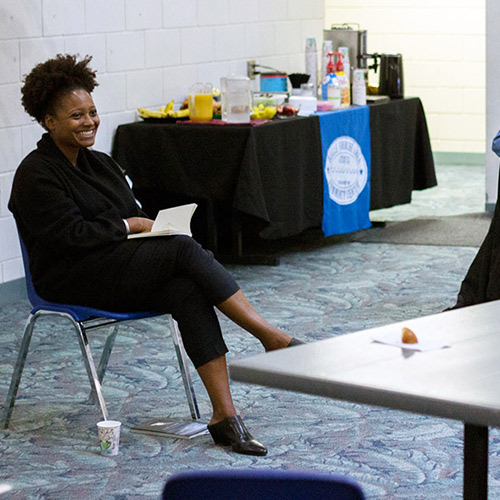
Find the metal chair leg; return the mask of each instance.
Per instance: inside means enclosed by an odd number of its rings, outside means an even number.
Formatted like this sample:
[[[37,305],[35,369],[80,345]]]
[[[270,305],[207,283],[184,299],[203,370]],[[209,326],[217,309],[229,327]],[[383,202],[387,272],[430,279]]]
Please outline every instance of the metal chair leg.
[[[173,341],[184,386],[190,409],[192,420],[200,420],[200,414],[192,381],[189,369],[188,361],[182,341],[179,329],[176,321],[172,317],[171,315],[168,315],[168,319]]]
[[[118,331],[119,325],[115,324],[114,328],[107,338],[104,346],[102,352],[97,369],[97,373],[98,379],[102,386],[103,380],[108,364],[111,353]],[[92,390],[89,396],[88,403],[91,404],[96,404],[96,393]]]
[[[92,390],[97,396],[103,417],[104,420],[108,420],[108,413],[102,392],[101,385],[93,359],[85,330],[82,325],[76,322],[72,322],[76,331],[84,362],[92,389]]]
[[[2,424],[4,429],[8,428],[17,393],[31,340],[34,327],[37,317],[37,315],[30,314],[27,320],[23,335],[21,345],[12,377],[11,382],[4,406],[2,417]]]
[[[114,344],[118,331],[119,326],[120,325],[116,324],[113,329],[112,333],[107,337],[101,356],[97,370],[99,381],[102,383],[107,367],[112,349],[113,349]]]
[[[117,324],[106,340],[97,370],[94,363],[84,325],[77,322],[66,313],[52,313],[70,319],[76,331],[83,359],[92,390],[89,400],[93,402],[97,399],[104,419],[108,420],[108,412],[102,392],[101,386],[118,329]],[[30,344],[34,327],[39,313],[29,315],[24,331],[21,345],[3,410],[1,422],[4,428],[8,428],[22,374]],[[192,420],[200,420],[200,414],[191,377],[187,357],[177,323],[169,314],[168,319],[177,358],[191,414]]]

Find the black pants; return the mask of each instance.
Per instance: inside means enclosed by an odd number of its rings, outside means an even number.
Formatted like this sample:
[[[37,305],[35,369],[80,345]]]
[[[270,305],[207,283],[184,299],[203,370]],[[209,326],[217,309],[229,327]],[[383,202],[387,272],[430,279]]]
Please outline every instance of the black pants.
[[[226,353],[227,348],[222,337],[221,329],[214,308],[239,290],[237,283],[221,264],[216,261],[212,253],[204,249],[192,238],[185,236],[174,236],[170,237],[146,238],[138,248],[133,257],[124,269],[118,282],[114,296],[116,307],[125,308],[129,310],[156,310],[170,313],[178,323],[186,351],[196,368]]]

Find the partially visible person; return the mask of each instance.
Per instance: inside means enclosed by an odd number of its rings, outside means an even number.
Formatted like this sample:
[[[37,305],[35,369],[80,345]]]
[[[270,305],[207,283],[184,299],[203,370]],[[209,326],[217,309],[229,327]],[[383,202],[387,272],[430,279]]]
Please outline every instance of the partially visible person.
[[[97,84],[95,72],[89,68],[90,56],[79,61],[73,55],[59,55],[34,67],[26,78],[22,90],[22,102],[27,113],[37,120],[46,131],[34,150],[21,163],[16,172],[9,205],[30,259],[31,272],[35,288],[42,297],[51,301],[91,306],[114,311],[155,310],[170,313],[178,322],[186,351],[205,385],[213,407],[213,412],[208,428],[216,444],[231,446],[236,453],[265,456],[267,449],[248,432],[232,401],[225,357],[227,351],[214,306],[258,339],[267,351],[297,345],[301,342],[268,323],[251,305],[231,275],[205,250],[192,238],[184,236],[127,239],[127,233],[150,232],[153,222],[139,207],[122,170],[109,155],[89,149],[94,143],[100,120],[91,94]]]
[[[490,227],[486,236],[462,283],[454,308],[464,307],[495,300],[500,300],[500,203],[497,201]],[[500,130],[492,141],[492,150],[500,157]],[[500,178],[498,193],[500,194]]]
[[[492,149],[495,154],[500,157],[500,130],[499,130],[494,138],[492,142]]]

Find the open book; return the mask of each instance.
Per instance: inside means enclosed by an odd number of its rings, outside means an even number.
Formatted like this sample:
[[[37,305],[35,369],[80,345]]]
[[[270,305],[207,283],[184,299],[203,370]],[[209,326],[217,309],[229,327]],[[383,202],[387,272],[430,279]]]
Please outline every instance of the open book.
[[[161,236],[176,235],[185,235],[192,236],[190,226],[191,218],[198,205],[193,203],[166,209],[159,211],[152,227],[151,232],[146,232],[129,234],[127,238],[137,238]]]
[[[153,419],[131,428],[131,432],[147,434],[162,437],[169,437],[187,439],[191,439],[208,433],[207,425],[203,423],[195,421],[187,422],[177,422],[166,419]]]

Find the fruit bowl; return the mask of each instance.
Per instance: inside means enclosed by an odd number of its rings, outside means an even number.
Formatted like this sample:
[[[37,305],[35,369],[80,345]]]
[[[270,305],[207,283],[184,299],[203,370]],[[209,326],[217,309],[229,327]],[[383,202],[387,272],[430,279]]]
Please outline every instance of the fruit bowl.
[[[276,115],[279,119],[287,119],[292,118],[296,116],[300,110],[300,106],[293,106],[289,104],[285,104],[283,105],[277,106],[277,110]]]

